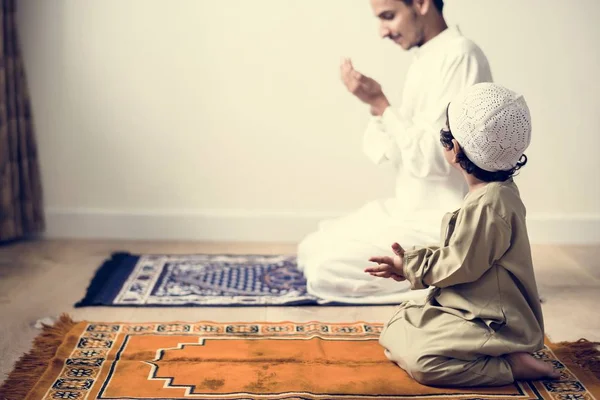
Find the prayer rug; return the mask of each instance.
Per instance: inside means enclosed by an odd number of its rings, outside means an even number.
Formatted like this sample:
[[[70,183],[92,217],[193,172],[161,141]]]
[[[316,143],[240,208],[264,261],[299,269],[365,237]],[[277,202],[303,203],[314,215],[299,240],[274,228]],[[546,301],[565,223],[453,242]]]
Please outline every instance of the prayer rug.
[[[98,269],[87,291],[86,297],[74,305],[78,307],[89,306],[130,306],[145,307],[168,306],[268,306],[317,305],[342,305],[320,299],[307,293],[306,281],[302,272],[296,268],[296,257],[279,255],[134,255],[126,253],[116,253]]]
[[[420,385],[385,357],[377,339],[382,329],[382,324],[360,322],[346,323],[245,322],[223,323],[208,322],[128,323],[112,323],[74,322],[64,314],[54,326],[45,326],[43,333],[36,339],[31,353],[23,357],[0,390],[0,399],[43,399],[311,399],[538,399],[575,400],[600,398],[599,359],[593,343],[584,340],[574,343],[553,344],[547,341],[546,347],[534,356],[555,366],[561,373],[561,379],[552,381],[518,382],[504,387],[459,389],[434,388]]]

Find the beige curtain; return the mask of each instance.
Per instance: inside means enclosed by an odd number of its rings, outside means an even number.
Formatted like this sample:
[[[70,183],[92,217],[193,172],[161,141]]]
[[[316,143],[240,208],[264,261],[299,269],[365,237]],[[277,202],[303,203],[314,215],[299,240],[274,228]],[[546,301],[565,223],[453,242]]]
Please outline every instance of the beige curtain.
[[[18,41],[16,22],[16,0],[3,0],[0,19],[2,39],[0,43],[0,242],[21,238],[40,232],[44,229],[44,219],[41,184],[36,144],[30,103],[22,57]]]

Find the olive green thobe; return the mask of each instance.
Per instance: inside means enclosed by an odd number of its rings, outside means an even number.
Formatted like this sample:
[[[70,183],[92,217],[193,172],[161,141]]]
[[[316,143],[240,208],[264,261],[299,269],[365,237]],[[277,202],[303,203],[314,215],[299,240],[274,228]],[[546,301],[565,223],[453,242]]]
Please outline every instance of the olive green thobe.
[[[542,313],[536,285],[526,224],[526,212],[513,179],[504,182],[495,182],[468,193],[460,210],[446,215],[442,224],[442,245],[415,249],[405,253],[404,272],[413,289],[432,288],[426,304],[418,305],[410,301],[402,304],[385,327],[379,340],[387,356],[403,368],[415,379],[423,384],[446,386],[487,386],[508,384],[514,381],[511,369],[504,355],[517,352],[535,352],[543,347],[544,329]]]

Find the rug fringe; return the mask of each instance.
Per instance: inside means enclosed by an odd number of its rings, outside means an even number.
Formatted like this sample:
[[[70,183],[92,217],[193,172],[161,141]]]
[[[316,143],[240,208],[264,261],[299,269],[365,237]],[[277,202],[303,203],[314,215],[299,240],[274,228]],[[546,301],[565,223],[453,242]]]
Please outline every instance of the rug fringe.
[[[95,301],[98,294],[102,292],[102,290],[108,279],[113,273],[117,269],[120,267],[124,259],[131,256],[131,254],[127,252],[116,252],[111,255],[111,258],[107,259],[96,271],[87,289],[84,298],[74,305],[75,308],[96,305]]]
[[[62,314],[58,320],[54,325],[43,324],[42,333],[35,338],[32,350],[28,353],[24,355],[16,362],[15,367],[6,380],[0,387],[0,399],[5,400],[20,400],[25,398],[30,390],[34,387],[45,371],[66,336],[76,323],[66,314]]]
[[[600,346],[600,342],[592,342],[582,338],[575,342],[564,342],[558,343],[562,351],[564,351],[561,358],[574,364],[592,373],[596,378],[600,380],[600,351],[597,346]]]

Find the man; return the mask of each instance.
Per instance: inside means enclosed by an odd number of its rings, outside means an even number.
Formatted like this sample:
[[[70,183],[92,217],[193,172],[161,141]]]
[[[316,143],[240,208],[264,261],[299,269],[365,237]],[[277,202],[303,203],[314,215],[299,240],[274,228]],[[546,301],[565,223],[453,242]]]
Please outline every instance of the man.
[[[388,250],[393,242],[423,245],[440,241],[439,222],[447,210],[459,207],[466,192],[466,188],[459,173],[447,165],[439,141],[439,133],[445,124],[447,104],[463,89],[476,83],[493,81],[487,58],[477,45],[462,36],[458,30],[448,27],[442,13],[444,0],[371,0],[372,9],[380,21],[380,36],[391,39],[405,50],[415,49],[415,56],[407,75],[400,108],[391,107],[378,82],[355,70],[350,60],[345,60],[341,66],[342,80],[349,91],[368,106],[373,117],[364,135],[364,152],[376,164],[391,163],[397,170],[395,198],[377,200],[367,204],[356,212],[338,219],[322,222],[318,231],[307,236],[300,244],[298,250],[298,266],[305,274],[309,292],[328,301],[337,301],[349,303],[392,303],[426,297],[424,291],[410,291],[408,283],[391,280],[379,280],[363,272],[368,259],[373,254]]]

